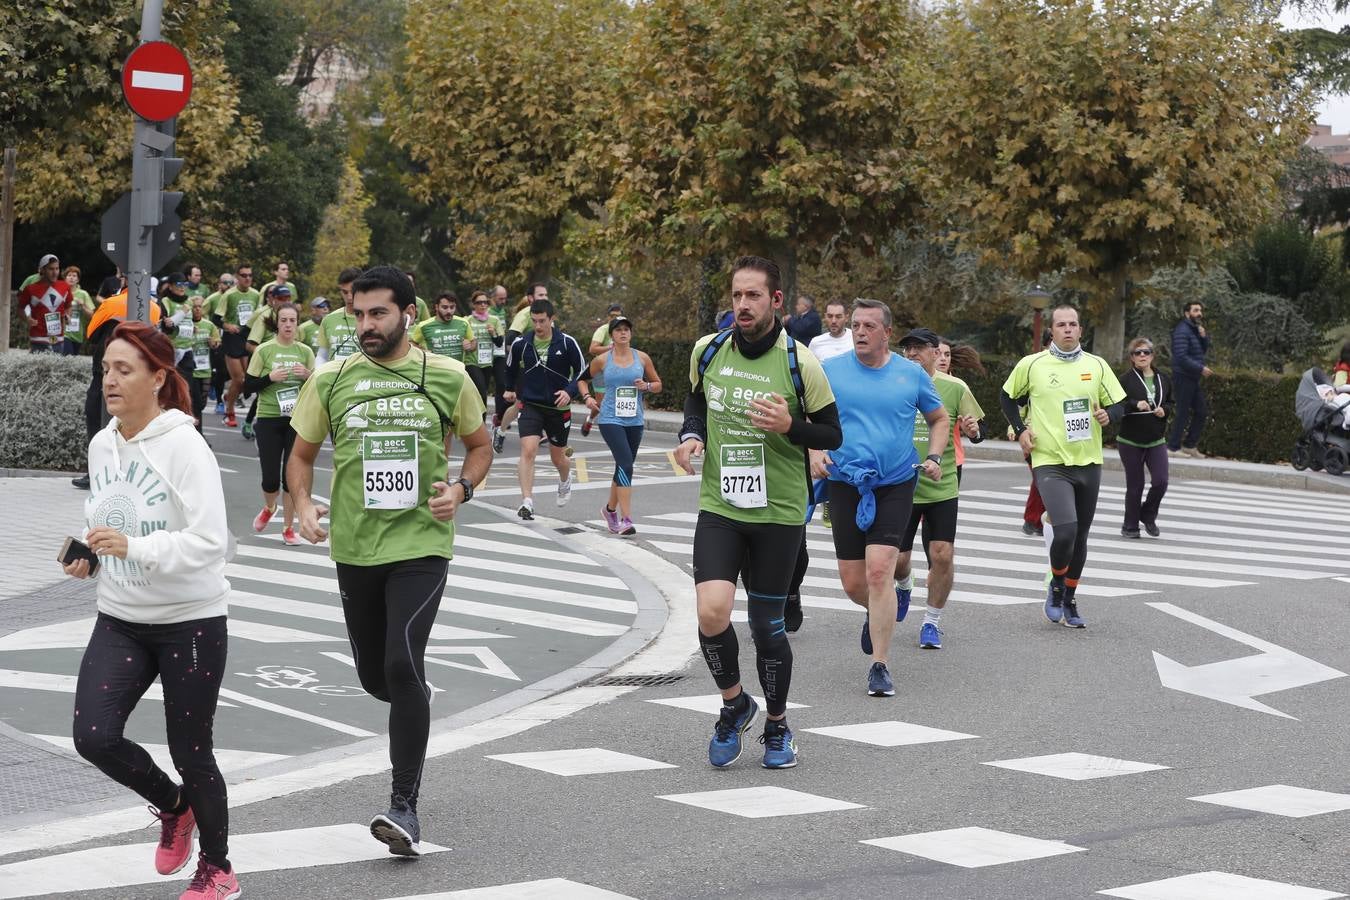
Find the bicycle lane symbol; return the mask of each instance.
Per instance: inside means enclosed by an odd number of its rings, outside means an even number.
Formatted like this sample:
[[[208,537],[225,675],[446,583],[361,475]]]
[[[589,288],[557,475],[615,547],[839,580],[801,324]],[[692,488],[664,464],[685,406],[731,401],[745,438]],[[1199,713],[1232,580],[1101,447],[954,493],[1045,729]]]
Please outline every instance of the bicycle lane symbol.
[[[365,694],[364,690],[358,686],[327,684],[322,684],[315,670],[297,666],[273,665],[260,665],[252,672],[236,672],[235,675],[255,681],[256,687],[272,690],[296,690],[323,696],[361,696]]]

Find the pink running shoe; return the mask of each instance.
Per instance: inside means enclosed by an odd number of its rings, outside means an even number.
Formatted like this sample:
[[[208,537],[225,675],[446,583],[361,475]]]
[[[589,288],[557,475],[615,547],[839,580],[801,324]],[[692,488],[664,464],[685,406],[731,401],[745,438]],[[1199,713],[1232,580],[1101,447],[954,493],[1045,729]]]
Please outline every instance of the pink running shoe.
[[[195,816],[190,807],[180,815],[159,811],[150,806],[150,812],[161,821],[161,838],[155,856],[155,864],[157,872],[162,875],[171,875],[183,869],[191,858],[196,828]]]
[[[282,535],[284,543],[291,546],[301,545],[303,542],[299,535],[295,531],[293,527],[286,527],[283,531]]]
[[[619,533],[626,536],[636,534],[637,530],[629,517],[625,516],[620,521]]]
[[[263,507],[253,521],[253,528],[255,532],[262,532],[275,514],[276,508],[270,509]]]
[[[620,525],[618,512],[614,510],[610,510],[606,505],[602,505],[602,514],[610,533],[617,534],[620,532]]]
[[[186,891],[180,895],[179,900],[233,900],[240,897],[242,892],[233,870],[227,872],[208,862],[204,857],[199,855],[198,867]]]

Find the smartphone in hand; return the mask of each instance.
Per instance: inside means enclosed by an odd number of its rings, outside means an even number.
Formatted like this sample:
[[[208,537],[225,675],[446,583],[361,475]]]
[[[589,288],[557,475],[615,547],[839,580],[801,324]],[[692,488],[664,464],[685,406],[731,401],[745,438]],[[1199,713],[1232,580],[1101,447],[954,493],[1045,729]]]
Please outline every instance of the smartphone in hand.
[[[90,575],[93,576],[99,567],[100,559],[84,542],[72,537],[67,536],[57,560],[65,566],[81,559],[88,560],[90,567]]]

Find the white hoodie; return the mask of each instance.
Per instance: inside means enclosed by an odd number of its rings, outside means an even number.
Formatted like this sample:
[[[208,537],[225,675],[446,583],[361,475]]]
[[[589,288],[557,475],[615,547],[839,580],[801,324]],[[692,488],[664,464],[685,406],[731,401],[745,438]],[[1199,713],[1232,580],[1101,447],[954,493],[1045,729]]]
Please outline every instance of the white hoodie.
[[[110,526],[128,536],[127,559],[102,556],[98,576],[98,610],[124,621],[146,624],[167,624],[226,615],[229,585],[223,574],[230,542],[220,472],[215,458],[189,416],[177,410],[165,410],[129,441],[120,436],[116,417],[92,439],[88,451],[91,492],[85,507],[87,527]]]

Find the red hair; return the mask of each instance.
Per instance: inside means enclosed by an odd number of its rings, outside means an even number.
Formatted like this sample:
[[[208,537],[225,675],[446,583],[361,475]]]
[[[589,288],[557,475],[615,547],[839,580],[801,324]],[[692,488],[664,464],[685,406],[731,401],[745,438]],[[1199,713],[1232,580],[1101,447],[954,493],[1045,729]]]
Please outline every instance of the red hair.
[[[193,415],[188,386],[175,366],[175,351],[171,340],[155,327],[144,322],[122,322],[115,329],[109,341],[124,340],[136,349],[153,374],[158,371],[165,372],[165,382],[158,394],[158,401],[161,409],[177,409],[189,416]]]

